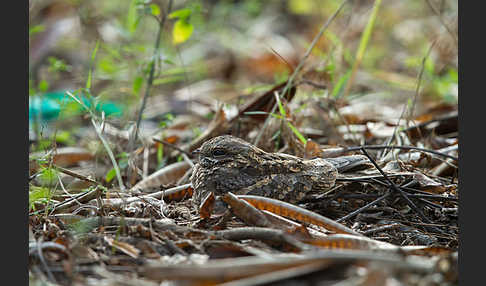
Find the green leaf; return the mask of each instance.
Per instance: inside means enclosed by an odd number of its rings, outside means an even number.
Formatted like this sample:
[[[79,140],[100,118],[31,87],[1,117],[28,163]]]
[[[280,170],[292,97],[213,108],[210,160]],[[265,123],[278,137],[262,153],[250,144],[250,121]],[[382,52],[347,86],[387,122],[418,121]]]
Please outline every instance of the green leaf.
[[[108,172],[105,177],[105,181],[109,183],[110,182],[115,178],[116,174],[116,170],[113,168],[109,171]]]
[[[342,96],[346,96],[353,82],[354,75],[355,75],[357,70],[361,63],[367,46],[373,30],[374,24],[376,20],[379,7],[381,3],[381,0],[375,0],[374,6],[369,18],[366,26],[362,34],[356,55],[352,67],[351,80],[347,81],[345,91],[343,91],[347,93]]]
[[[360,41],[357,53],[356,58],[357,59],[355,63],[360,61],[363,57],[365,51],[372,33],[374,25],[375,22],[377,17],[378,9],[381,3],[381,0],[375,0],[375,1],[372,12],[368,20],[368,22],[364,30],[361,38]]]
[[[157,161],[159,165],[163,160],[163,144],[158,144],[157,153]]]
[[[281,116],[281,115],[273,113],[266,112],[260,111],[247,111],[249,112],[244,112],[245,115],[269,115],[275,118],[280,119],[282,119],[285,118]]]
[[[137,6],[139,5],[137,0],[131,0],[130,5],[128,10],[125,24],[126,28],[130,34],[134,33],[139,23],[137,15]]]
[[[68,145],[72,144],[73,145],[77,143],[71,138],[71,136],[70,132],[66,131],[58,131],[55,138],[56,140],[56,142],[62,143]]]
[[[169,14],[169,19],[173,19],[178,18],[184,20],[188,18],[192,14],[192,10],[187,8],[183,9],[177,10]]]
[[[429,58],[427,58],[425,62],[424,68],[426,72],[430,75],[434,75],[435,73],[435,65],[433,60]]]
[[[37,33],[42,32],[45,30],[45,26],[43,25],[36,25],[30,28],[29,29],[29,36],[31,36]]]
[[[111,57],[110,56],[106,56],[99,60],[99,62],[98,65],[100,69],[108,74],[114,74],[117,70],[115,63]]]
[[[295,126],[294,126],[289,122],[287,122],[287,125],[290,127],[293,132],[304,145],[305,145],[307,141],[305,137],[299,132]]]
[[[64,60],[56,58],[51,56],[52,57],[48,57],[49,66],[48,69],[49,72],[60,72],[69,70],[70,68],[65,62]]]
[[[40,183],[41,181],[41,185],[47,186],[48,185],[52,185],[57,182],[57,176],[58,172],[55,169],[51,168],[44,168],[41,172],[39,178],[38,176]]]
[[[299,14],[310,14],[314,12],[316,7],[314,5],[314,1],[310,0],[289,0],[288,3],[288,8],[292,13]]]
[[[450,68],[452,69],[449,69],[447,74],[450,80],[454,83],[458,83],[458,73],[456,69]]]
[[[168,59],[163,59],[162,62],[170,65],[174,65],[176,64],[172,61]]]
[[[182,75],[176,75],[172,76],[169,76],[162,78],[155,79],[153,82],[154,87],[155,86],[163,84],[178,82],[182,81],[186,78]]]
[[[184,42],[188,40],[192,34],[193,30],[193,25],[184,20],[180,19],[174,25],[172,34],[173,38],[173,43],[175,44],[179,44]]]
[[[93,67],[94,62],[99,46],[100,42],[101,41],[97,40],[94,50],[92,54],[91,61],[91,66]],[[86,88],[90,90],[92,78],[92,72],[93,68],[90,68],[88,74],[88,78],[86,84]]]
[[[132,89],[133,93],[136,94],[139,92],[143,83],[143,77],[139,76],[136,76],[133,82]]]
[[[49,85],[47,81],[45,80],[41,80],[38,85],[38,90],[41,92],[46,92],[48,89]]]
[[[286,117],[286,112],[283,106],[277,93],[275,93],[275,97],[277,102],[280,114],[284,117]]]
[[[155,4],[151,4],[150,6],[151,12],[152,15],[156,16],[160,15],[160,8],[159,6]]]
[[[74,223],[67,225],[67,228],[75,234],[78,235],[88,233],[97,227],[98,223],[97,221],[90,218],[86,218],[88,219],[83,219]]]
[[[171,113],[167,113],[164,117],[164,118],[159,124],[160,127],[163,128],[167,127],[172,121],[173,121],[174,117]]]
[[[45,187],[31,186],[29,192],[29,208],[31,209],[35,209],[34,204],[37,203],[42,203],[46,204],[50,199],[52,197],[52,193],[50,189]]]
[[[334,87],[331,94],[331,97],[335,98],[339,96],[345,83],[347,82],[351,74],[351,70],[347,71],[342,77],[340,77],[337,83]]]

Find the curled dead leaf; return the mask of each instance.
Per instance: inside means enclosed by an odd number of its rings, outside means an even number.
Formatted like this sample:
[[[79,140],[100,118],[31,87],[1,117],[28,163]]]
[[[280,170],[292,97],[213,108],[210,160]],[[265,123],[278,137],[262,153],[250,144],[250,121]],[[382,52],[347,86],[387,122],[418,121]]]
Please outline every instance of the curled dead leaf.
[[[140,250],[129,244],[115,240],[109,237],[105,236],[104,239],[110,246],[115,248],[128,255],[133,258],[138,258],[139,254],[140,254]]]
[[[153,173],[133,186],[131,190],[138,190],[147,191],[148,189],[163,186],[174,184],[185,174],[187,170],[191,167],[189,163],[185,161],[180,161],[182,162],[177,162],[167,166]]]

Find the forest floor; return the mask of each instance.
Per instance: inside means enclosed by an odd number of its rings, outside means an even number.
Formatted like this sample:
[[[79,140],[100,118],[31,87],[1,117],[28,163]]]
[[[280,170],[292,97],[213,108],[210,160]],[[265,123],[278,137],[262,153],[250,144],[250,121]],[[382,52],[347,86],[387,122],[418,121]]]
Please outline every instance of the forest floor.
[[[31,285],[457,285],[459,236],[457,1],[428,0],[418,1],[82,1],[29,1],[29,278]],[[324,192],[310,194],[296,204],[263,197],[210,195],[201,207],[193,204],[192,170],[199,158],[195,152],[207,139],[226,134],[237,136],[269,153],[279,152],[307,159],[362,155],[370,160],[365,167],[340,173],[334,186]],[[224,199],[225,211],[217,212],[212,200]]]

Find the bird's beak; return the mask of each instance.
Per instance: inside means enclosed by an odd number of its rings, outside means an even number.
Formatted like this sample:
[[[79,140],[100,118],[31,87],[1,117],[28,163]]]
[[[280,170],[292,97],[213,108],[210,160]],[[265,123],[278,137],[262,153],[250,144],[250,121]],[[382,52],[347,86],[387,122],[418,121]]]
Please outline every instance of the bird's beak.
[[[199,159],[199,155],[201,151],[200,148],[198,148],[191,152],[192,156],[197,160]]]

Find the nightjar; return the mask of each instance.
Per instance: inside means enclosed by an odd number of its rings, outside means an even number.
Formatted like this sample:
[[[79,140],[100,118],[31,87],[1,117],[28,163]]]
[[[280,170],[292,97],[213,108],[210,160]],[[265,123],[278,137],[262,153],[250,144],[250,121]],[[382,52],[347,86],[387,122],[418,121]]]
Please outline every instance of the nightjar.
[[[357,155],[326,159],[318,158],[307,160],[287,154],[266,152],[255,146],[239,138],[229,135],[224,135],[207,140],[199,149],[199,161],[194,167],[191,181],[194,188],[193,202],[197,207],[205,197],[212,191],[217,197],[226,193],[258,195],[278,199],[292,203],[296,203],[306,196],[310,191],[320,191],[327,190],[334,186],[338,172],[369,159],[364,156]]]

